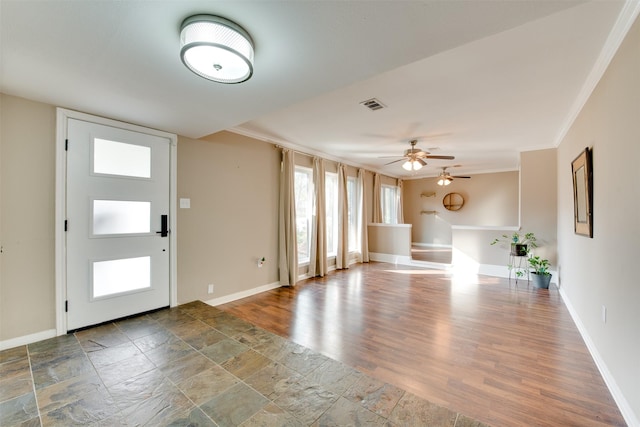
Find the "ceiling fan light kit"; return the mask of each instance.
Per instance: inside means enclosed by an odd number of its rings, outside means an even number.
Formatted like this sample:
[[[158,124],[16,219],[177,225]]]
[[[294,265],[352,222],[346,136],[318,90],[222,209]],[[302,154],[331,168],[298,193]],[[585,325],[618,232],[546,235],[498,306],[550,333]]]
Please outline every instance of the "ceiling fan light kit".
[[[387,165],[406,160],[402,165],[403,169],[412,172],[420,170],[422,167],[427,165],[426,159],[441,159],[450,160],[454,159],[454,156],[433,155],[416,147],[417,141],[415,138],[409,142],[411,147],[405,151],[401,159],[392,161],[386,164]]]
[[[452,181],[450,178],[446,177],[440,176],[437,182],[437,184],[441,186],[445,186],[449,185]]]
[[[180,56],[184,65],[196,74],[206,79],[227,84],[240,83],[249,79],[253,74],[254,46],[250,34],[237,24],[224,18],[212,15],[198,14],[184,20],[181,26],[180,39]]]
[[[405,162],[402,166],[405,170],[410,171],[416,171],[421,169],[427,163],[419,159],[410,159]]]
[[[472,177],[468,176],[453,176],[448,172],[446,171],[447,167],[443,167],[441,172],[438,176],[437,185],[443,186],[447,186],[448,185],[452,182],[454,178],[457,178],[468,179]],[[461,165],[455,165],[457,166],[452,166],[454,167],[459,166]]]

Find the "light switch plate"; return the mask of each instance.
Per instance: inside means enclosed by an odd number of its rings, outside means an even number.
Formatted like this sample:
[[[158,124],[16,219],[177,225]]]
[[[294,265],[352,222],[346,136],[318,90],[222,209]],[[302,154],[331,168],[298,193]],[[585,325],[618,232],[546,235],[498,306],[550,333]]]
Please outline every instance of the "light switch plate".
[[[180,208],[183,209],[189,209],[190,207],[190,199],[188,198],[180,198],[179,203]]]

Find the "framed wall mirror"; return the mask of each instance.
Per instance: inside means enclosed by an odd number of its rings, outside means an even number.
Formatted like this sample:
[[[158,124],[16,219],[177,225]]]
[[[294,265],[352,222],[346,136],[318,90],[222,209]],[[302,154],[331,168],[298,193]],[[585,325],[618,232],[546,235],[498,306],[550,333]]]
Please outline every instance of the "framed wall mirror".
[[[443,201],[443,205],[447,210],[452,211],[456,211],[461,209],[464,204],[464,200],[463,196],[457,193],[449,193],[444,196]]]
[[[593,237],[593,215],[592,208],[593,204],[592,187],[592,161],[591,150],[587,147],[573,160],[572,165],[573,192],[574,200],[574,229],[576,234]]]

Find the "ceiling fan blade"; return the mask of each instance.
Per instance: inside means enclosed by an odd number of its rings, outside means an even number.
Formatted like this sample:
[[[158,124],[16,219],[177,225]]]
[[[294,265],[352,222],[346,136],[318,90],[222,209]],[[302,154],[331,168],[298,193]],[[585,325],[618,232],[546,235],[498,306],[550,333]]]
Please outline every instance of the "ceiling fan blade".
[[[452,160],[456,158],[453,156],[435,155],[426,155],[425,158],[431,159],[435,159]]]
[[[421,158],[416,158],[416,161],[422,165],[422,166],[426,166],[428,164]]]
[[[451,176],[452,178],[456,178],[469,179],[472,177],[468,176]]]
[[[402,159],[395,160],[385,164],[385,166],[388,165],[392,164],[405,160],[404,158],[400,158]]]

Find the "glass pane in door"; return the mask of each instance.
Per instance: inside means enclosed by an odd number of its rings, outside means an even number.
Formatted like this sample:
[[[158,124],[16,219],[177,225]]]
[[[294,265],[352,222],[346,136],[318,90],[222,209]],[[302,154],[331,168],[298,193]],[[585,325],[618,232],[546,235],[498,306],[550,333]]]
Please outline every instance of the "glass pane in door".
[[[93,298],[95,298],[137,290],[151,287],[151,267],[150,256],[141,257],[93,262]]]
[[[95,138],[93,146],[93,173],[145,178],[151,178],[151,147],[125,143]]]
[[[93,234],[98,235],[119,234],[146,233],[150,233],[150,216],[151,202],[135,201],[99,200],[93,200]]]

